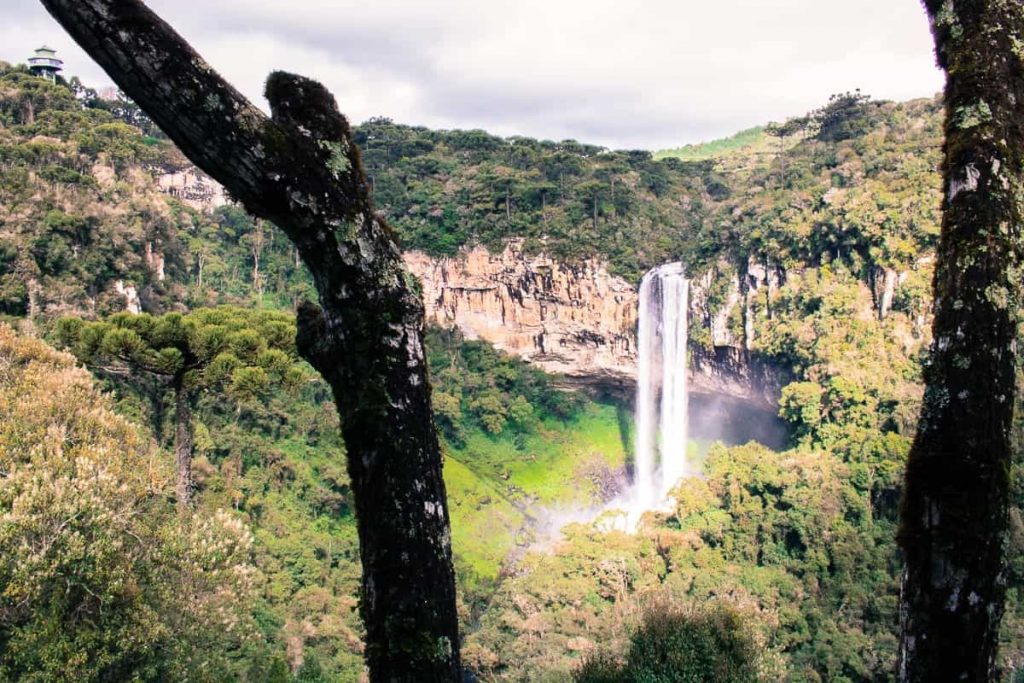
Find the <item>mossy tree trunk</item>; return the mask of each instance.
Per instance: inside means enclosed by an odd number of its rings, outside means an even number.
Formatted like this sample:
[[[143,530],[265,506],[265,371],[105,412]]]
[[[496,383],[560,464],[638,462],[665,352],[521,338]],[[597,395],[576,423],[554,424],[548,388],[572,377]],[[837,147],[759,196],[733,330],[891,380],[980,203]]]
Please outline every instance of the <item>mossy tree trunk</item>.
[[[218,181],[255,216],[272,221],[288,235],[312,274],[321,303],[301,305],[298,317],[298,349],[331,385],[341,418],[354,494],[363,573],[360,607],[366,630],[366,658],[372,681],[459,681],[461,674],[448,510],[437,437],[433,424],[423,344],[424,312],[391,233],[373,210],[358,151],[347,122],[322,84],[278,71],[269,76],[265,90],[272,112],[270,119],[214,72],[174,30],[137,0],[41,0],[68,32],[176,143],[189,158]]]
[[[926,372],[927,386],[918,430],[908,461],[899,538],[907,561],[901,608],[900,681],[914,682],[995,680],[998,632],[1004,605],[1003,555],[1010,481],[1012,415],[1015,395],[1016,336],[1022,272],[1021,203],[1024,191],[1024,6],[1017,0],[926,0],[940,66],[947,72],[944,177],[944,216],[934,284],[935,303],[934,342]]]

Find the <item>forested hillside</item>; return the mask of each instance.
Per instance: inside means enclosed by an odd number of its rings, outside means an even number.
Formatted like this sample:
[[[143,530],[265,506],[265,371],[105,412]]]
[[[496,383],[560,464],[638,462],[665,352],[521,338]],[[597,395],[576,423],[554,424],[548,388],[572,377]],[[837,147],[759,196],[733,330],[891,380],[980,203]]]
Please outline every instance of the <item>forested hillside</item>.
[[[912,267],[916,253],[931,247],[938,230],[940,105],[938,101],[918,101],[902,104],[873,102],[857,94],[841,95],[809,116],[769,130],[781,133],[774,138],[765,133],[698,154],[662,152],[656,162],[647,151],[611,151],[570,141],[556,142],[518,138],[502,139],[477,131],[437,132],[374,119],[360,127],[358,135],[379,205],[409,247],[441,255],[476,240],[495,247],[510,236],[527,237],[531,246],[568,259],[598,255],[609,260],[618,272],[635,278],[654,265],[679,257],[698,267],[715,254],[766,256],[774,262],[815,263],[838,258],[859,267]]]
[[[140,333],[155,326],[188,326],[192,310],[214,355],[192,409],[196,518],[210,525],[223,517],[252,535],[243,555],[255,571],[247,597],[233,606],[252,627],[245,645],[204,680],[357,680],[362,647],[356,605],[360,564],[343,445],[330,392],[307,366],[300,382],[271,382],[274,364],[240,365],[238,357],[263,355],[252,336],[276,310],[286,310],[284,341],[295,336],[290,310],[311,287],[292,250],[271,225],[255,222],[234,206],[204,211],[161,191],[157,180],[185,165],[179,153],[162,137],[144,135],[136,125],[147,123],[134,109],[77,98],[70,89],[35,78],[20,68],[0,69],[0,160],[0,247],[7,256],[2,268],[5,318],[24,331],[70,345],[114,394],[117,409],[154,442],[163,477],[157,515],[172,513],[175,416],[173,387],[160,373],[175,364],[173,354],[145,364]],[[456,333],[436,331],[429,346],[438,394],[439,426],[451,445],[446,470],[452,506],[457,564],[468,611],[488,597],[505,556],[532,537],[526,509],[534,503],[590,499],[590,489],[567,486],[577,469],[622,467],[623,454],[615,408],[552,389],[546,376],[479,343],[467,345]],[[66,670],[89,680],[110,680],[110,663],[83,661]],[[0,622],[0,661],[16,656],[14,635],[20,622]],[[68,335],[77,319],[110,321],[105,328]],[[34,662],[42,681],[56,675],[58,661]],[[73,647],[50,628],[47,647]],[[189,634],[173,631],[162,635],[182,648]],[[102,633],[115,649],[126,645],[114,631]],[[149,323],[124,314],[126,309],[154,316]],[[108,557],[82,556],[112,571]],[[245,308],[207,308],[226,303]]]
[[[705,475],[680,484],[673,509],[649,514],[636,535],[610,530],[615,520],[570,526],[563,538],[547,534],[546,521],[615,497],[631,465],[631,406],[559,390],[557,380],[454,330],[432,330],[426,340],[449,493],[465,635],[464,658],[481,680],[565,681],[588,659],[616,666],[629,659],[630,636],[665,600],[698,611],[709,602],[729,608],[708,623],[744,634],[762,681],[893,681],[899,563],[894,537],[902,469],[920,398],[920,372],[929,335],[929,286],[939,215],[940,103],[934,99],[891,104],[848,93],[805,115],[725,142],[663,153],[610,151],[576,142],[499,138],[480,131],[436,131],[372,119],[356,131],[378,206],[407,248],[447,256],[472,243],[499,249],[512,236],[568,264],[596,256],[633,283],[649,267],[680,258],[706,284],[708,316],[691,319],[691,344],[713,350],[712,318],[725,309],[727,340],[744,356],[780,369],[779,410],[789,429],[790,449],[778,454],[761,445],[693,444]],[[25,418],[23,431],[0,435],[7,462],[0,480],[6,565],[0,569],[0,680],[113,680],[140,647],[131,674],[152,681],[186,668],[195,680],[360,680],[362,645],[356,607],[359,561],[342,440],[328,389],[289,347],[279,351],[300,373],[290,382],[271,381],[275,368],[251,333],[262,315],[291,329],[294,305],[313,290],[292,248],[275,229],[232,206],[205,207],[161,190],[161,179],[188,167],[178,151],[128,102],[102,102],[91,92],[34,78],[23,68],[0,65],[0,311],[4,316],[0,425]],[[204,344],[222,376],[202,382],[193,406],[195,508],[184,520],[173,513],[174,395],[169,382],[99,350],[141,352],[134,335],[157,324],[186,325],[204,320]],[[1011,540],[1010,594],[1003,652],[1008,681],[1024,664],[1024,605],[1017,597],[1024,578],[1024,530],[1018,505]],[[134,512],[129,528],[92,498],[72,499],[101,452],[120,488],[104,500]],[[38,495],[65,506],[84,526],[69,531],[42,514]],[[60,333],[81,325],[60,318],[106,322],[104,342]],[[91,568],[70,593],[54,587],[67,564]],[[93,380],[37,338],[65,345],[93,372]],[[69,428],[88,429],[90,441],[55,447]],[[74,386],[74,401],[46,404],[66,383]]]

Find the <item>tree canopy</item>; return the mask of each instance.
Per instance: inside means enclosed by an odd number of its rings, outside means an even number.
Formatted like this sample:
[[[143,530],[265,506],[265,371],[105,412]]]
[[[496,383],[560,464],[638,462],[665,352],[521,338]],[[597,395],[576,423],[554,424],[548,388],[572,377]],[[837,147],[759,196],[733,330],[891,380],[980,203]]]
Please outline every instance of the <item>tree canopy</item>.
[[[122,313],[103,321],[90,322],[77,318],[62,318],[55,326],[55,336],[60,344],[70,349],[81,362],[103,373],[127,372],[154,375],[158,381],[149,385],[149,399],[158,405],[155,415],[163,415],[164,393],[168,387],[173,391],[175,410],[175,448],[177,455],[177,488],[179,504],[188,508],[192,499],[192,430],[191,411],[195,395],[201,391],[220,394],[233,401],[253,401],[266,394],[273,385],[292,391],[306,377],[296,356],[294,320],[285,313],[274,311],[255,311],[231,307],[200,309],[187,314],[170,313],[162,316]]]
[[[251,561],[252,534],[234,514],[220,512],[212,516],[178,517],[168,504],[169,471],[137,428],[115,413],[110,398],[98,392],[87,372],[75,367],[73,357],[55,351],[38,340],[19,338],[7,325],[0,325],[0,519],[0,679],[27,681],[87,681],[181,679],[218,680],[236,657],[242,657],[255,626],[245,605],[254,598],[259,580]]]

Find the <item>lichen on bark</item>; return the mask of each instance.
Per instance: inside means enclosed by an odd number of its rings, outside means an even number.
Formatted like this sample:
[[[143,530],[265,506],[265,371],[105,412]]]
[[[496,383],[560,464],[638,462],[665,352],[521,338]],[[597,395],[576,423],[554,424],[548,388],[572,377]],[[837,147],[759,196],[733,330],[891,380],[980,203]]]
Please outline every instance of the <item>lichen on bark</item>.
[[[934,285],[935,302],[934,343],[925,371],[927,387],[916,437],[908,459],[899,537],[906,561],[901,611],[900,680],[915,683],[943,680],[996,681],[997,644],[1004,599],[1003,556],[1010,483],[1012,410],[1014,405],[1018,314],[1021,303],[1019,272],[1024,247],[1021,232],[1024,185],[1024,122],[1017,103],[1024,102],[1024,74],[1015,52],[1024,33],[1024,6],[1017,0],[926,0],[940,66],[947,72],[943,220]]]
[[[462,680],[447,504],[422,346],[424,306],[410,287],[392,232],[374,212],[357,147],[332,95],[317,82],[280,71],[269,76],[265,92],[273,114],[268,118],[212,70],[178,34],[138,0],[42,0],[44,5],[127,94],[139,104],[192,161],[220,183],[254,215],[271,221],[286,233],[311,272],[321,305],[305,304],[298,310],[298,344],[300,351],[331,385],[342,423],[354,496],[363,572],[361,611],[366,627],[366,657],[371,681],[453,682]],[[428,512],[427,503],[441,506],[440,514]]]

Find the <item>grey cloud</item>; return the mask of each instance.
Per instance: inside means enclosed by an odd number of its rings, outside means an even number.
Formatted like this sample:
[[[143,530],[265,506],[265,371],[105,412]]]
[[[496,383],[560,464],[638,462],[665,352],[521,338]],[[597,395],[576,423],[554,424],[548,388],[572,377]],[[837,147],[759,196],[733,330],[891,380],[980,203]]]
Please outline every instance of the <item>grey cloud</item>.
[[[831,93],[859,87],[872,95],[894,99],[930,95],[941,87],[940,75],[934,67],[926,21],[917,0],[719,0],[709,3],[686,0],[635,0],[630,5],[612,0],[378,0],[358,3],[353,0],[219,0],[150,0],[150,5],[174,25],[227,77],[258,102],[266,72],[279,67],[318,77],[337,93],[340,105],[355,121],[380,114],[403,122],[440,127],[478,127],[501,133],[553,138],[568,137],[613,147],[671,146],[736,132],[739,128],[799,114],[821,104]],[[35,43],[49,42],[62,51],[71,71],[93,81],[105,79],[34,1],[5,0],[0,8],[0,59],[23,60]]]

